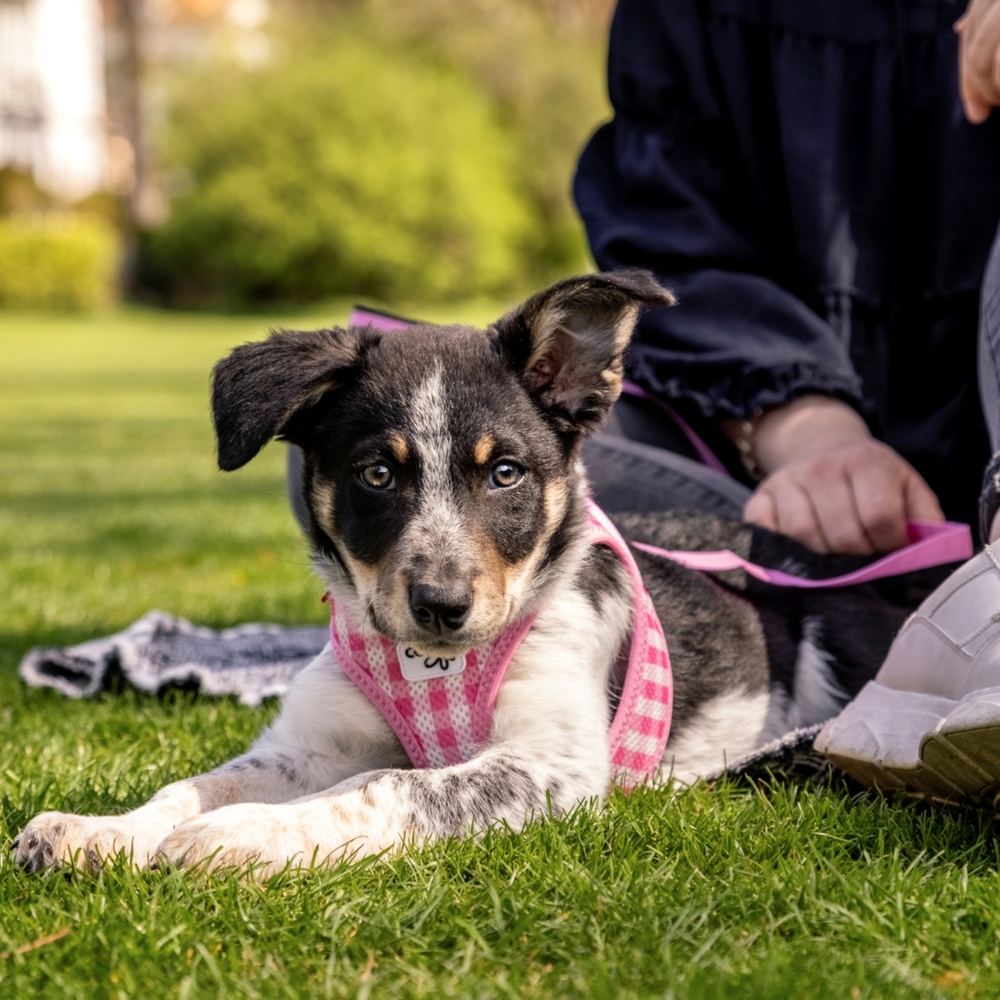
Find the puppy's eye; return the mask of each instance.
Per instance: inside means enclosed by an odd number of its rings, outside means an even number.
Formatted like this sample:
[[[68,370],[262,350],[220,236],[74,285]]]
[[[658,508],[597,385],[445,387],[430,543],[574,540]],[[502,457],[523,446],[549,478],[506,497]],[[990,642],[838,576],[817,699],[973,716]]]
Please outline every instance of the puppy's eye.
[[[383,463],[375,463],[364,468],[360,473],[360,477],[367,486],[379,490],[387,490],[395,487],[395,480],[391,469]]]
[[[512,487],[518,484],[524,476],[524,469],[513,462],[504,461],[499,463],[492,469],[489,479],[489,486],[493,489],[503,489]]]

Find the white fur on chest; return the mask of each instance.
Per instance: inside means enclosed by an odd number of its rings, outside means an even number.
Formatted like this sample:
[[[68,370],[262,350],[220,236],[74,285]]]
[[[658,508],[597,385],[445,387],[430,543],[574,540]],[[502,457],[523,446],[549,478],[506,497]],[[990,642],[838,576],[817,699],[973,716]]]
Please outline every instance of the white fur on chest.
[[[495,741],[530,740],[540,748],[562,745],[562,752],[573,749],[564,744],[570,733],[578,734],[582,742],[601,752],[607,764],[607,733],[609,726],[608,679],[631,624],[631,607],[626,601],[606,600],[600,614],[580,591],[563,589],[545,606],[514,657],[498,696],[491,733]]]

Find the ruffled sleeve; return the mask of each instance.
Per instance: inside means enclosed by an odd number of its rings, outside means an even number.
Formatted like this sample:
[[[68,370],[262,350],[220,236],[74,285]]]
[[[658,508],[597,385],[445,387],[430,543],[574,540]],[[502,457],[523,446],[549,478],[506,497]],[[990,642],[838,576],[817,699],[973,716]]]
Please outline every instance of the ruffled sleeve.
[[[668,398],[691,400],[705,418],[749,417],[756,408],[774,407],[810,391],[835,396],[862,410],[861,385],[842,336],[796,293],[802,283],[792,251],[777,234],[787,230],[788,220],[768,217],[774,199],[762,196],[744,163],[746,146],[762,139],[738,135],[739,125],[720,98],[703,22],[692,0],[623,0],[615,14],[609,56],[610,91],[616,118],[596,132],[581,155],[573,191],[598,267],[649,266],[678,295],[678,307],[648,311],[642,316],[629,356],[629,376],[649,391]]]

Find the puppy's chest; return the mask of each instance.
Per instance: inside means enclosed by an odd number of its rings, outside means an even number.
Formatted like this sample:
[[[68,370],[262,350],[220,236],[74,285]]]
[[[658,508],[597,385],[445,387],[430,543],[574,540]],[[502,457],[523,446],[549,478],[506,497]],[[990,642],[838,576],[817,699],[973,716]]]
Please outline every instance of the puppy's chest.
[[[452,658],[424,656],[415,648],[355,626],[348,603],[331,599],[331,646],[345,673],[364,691],[390,724],[416,767],[439,767],[471,760],[485,744],[526,738],[536,744],[539,732],[576,733],[597,746],[605,736],[613,774],[628,787],[646,779],[659,763],[669,730],[673,696],[669,658],[659,619],[625,543],[600,511],[591,509],[587,551],[579,571],[548,592],[539,609],[516,620],[494,640]],[[609,675],[623,653],[627,664],[620,688],[614,691],[618,710],[608,713]],[[494,708],[504,721],[494,726]]]
[[[532,616],[516,623],[495,640],[450,657],[423,653],[416,644],[398,643],[357,626],[347,605],[331,598],[331,646],[344,671],[380,710],[397,734],[415,767],[443,767],[470,759],[477,747],[488,741],[492,713],[498,687],[516,649],[534,621]]]

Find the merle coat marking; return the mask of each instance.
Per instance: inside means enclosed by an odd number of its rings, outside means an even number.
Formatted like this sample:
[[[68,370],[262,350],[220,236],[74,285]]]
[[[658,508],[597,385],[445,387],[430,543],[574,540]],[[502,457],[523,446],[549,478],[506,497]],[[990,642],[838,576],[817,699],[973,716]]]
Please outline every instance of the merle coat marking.
[[[213,407],[221,469],[242,467],[275,435],[301,446],[304,454],[304,490],[317,572],[365,627],[439,656],[456,655],[499,634],[520,615],[538,611],[536,623],[516,653],[499,693],[489,746],[466,764],[414,771],[392,729],[325,650],[296,680],[277,719],[246,754],[203,775],[169,785],[139,809],[117,818],[40,814],[15,842],[15,860],[34,871],[82,856],[95,865],[124,848],[138,863],[240,865],[255,859],[263,872],[459,834],[502,820],[517,828],[530,816],[606,795],[611,780],[606,737],[621,686],[620,654],[631,627],[628,577],[619,561],[584,538],[586,482],[579,459],[580,441],[599,425],[621,389],[623,353],[641,305],[670,305],[673,298],[644,271],[624,271],[567,280],[539,294],[487,330],[427,326],[389,333],[363,328],[284,332],[236,349],[214,369]],[[715,579],[639,554],[637,558],[668,638],[677,687],[673,729],[660,772],[684,784],[709,774],[790,728],[827,718],[873,674],[908,609],[867,589],[837,594],[773,594],[735,572]],[[625,535],[674,548],[729,548],[787,568],[789,558],[808,568],[818,559],[782,537],[711,517],[675,514],[620,517]],[[863,620],[859,641],[831,640],[829,622]]]

